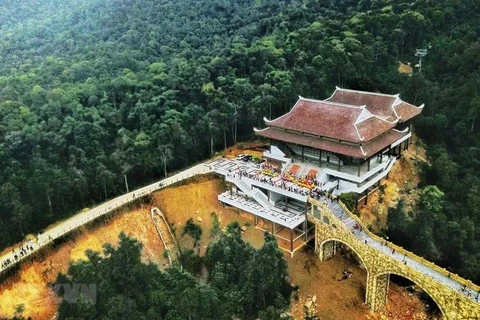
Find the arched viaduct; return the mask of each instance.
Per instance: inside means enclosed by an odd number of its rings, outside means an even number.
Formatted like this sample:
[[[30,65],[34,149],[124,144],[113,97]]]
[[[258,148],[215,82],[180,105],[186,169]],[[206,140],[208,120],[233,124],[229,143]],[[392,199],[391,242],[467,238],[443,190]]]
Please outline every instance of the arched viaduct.
[[[379,311],[387,302],[390,274],[398,275],[408,279],[420,286],[436,303],[446,320],[480,319],[480,304],[478,303],[480,287],[429,262],[369,232],[362,224],[360,220],[345,208],[341,202],[326,200],[322,202],[310,198],[312,205],[307,215],[307,219],[315,224],[315,250],[321,261],[334,256],[336,249],[336,243],[342,243],[348,246],[359,257],[367,272],[367,277],[365,301],[372,311]]]

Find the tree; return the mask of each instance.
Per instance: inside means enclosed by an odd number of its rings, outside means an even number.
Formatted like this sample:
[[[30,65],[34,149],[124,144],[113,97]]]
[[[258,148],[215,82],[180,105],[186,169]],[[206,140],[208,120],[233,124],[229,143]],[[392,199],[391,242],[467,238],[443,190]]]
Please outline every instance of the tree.
[[[195,223],[192,218],[189,218],[186,223],[183,230],[182,235],[183,236],[186,234],[190,236],[194,241],[193,247],[195,248],[197,245],[197,243],[200,239],[202,234],[202,230],[201,226]]]

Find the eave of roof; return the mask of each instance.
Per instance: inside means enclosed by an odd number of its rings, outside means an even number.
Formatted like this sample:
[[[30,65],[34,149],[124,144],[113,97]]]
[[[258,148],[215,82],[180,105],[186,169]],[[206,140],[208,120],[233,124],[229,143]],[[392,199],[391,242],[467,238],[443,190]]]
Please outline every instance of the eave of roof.
[[[384,149],[394,142],[409,133],[395,130],[391,130],[366,143],[354,145],[355,144],[346,144],[335,141],[327,140],[304,135],[298,133],[270,127],[261,130],[257,129],[254,129],[255,133],[263,137],[295,144],[307,146],[347,156],[358,158],[367,158]]]

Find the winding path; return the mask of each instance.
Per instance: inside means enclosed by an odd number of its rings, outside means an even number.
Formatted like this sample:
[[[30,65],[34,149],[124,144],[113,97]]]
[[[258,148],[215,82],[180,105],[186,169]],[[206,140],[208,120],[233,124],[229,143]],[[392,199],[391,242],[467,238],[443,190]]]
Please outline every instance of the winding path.
[[[14,266],[54,240],[80,227],[134,200],[139,197],[149,194],[162,188],[182,180],[192,177],[197,174],[206,173],[212,171],[203,163],[194,166],[169,177],[138,189],[110,200],[90,210],[77,214],[70,218],[46,230],[41,234],[38,235],[37,241],[31,243],[33,250],[28,249],[26,244],[17,244],[11,251],[6,253],[0,257],[0,274],[6,270]],[[21,256],[21,248],[23,247],[26,253]],[[7,265],[3,265],[7,260],[11,262]],[[14,258],[17,254],[17,259]]]

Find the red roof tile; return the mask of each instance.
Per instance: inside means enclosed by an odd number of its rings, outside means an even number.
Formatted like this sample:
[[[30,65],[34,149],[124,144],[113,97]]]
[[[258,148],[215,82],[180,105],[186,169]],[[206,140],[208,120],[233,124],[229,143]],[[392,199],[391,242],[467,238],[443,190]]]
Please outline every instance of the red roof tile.
[[[419,107],[417,107],[408,103],[402,101],[402,102],[397,105],[394,106],[394,108],[399,117],[401,122],[407,121],[421,113],[423,109],[423,105]]]
[[[330,98],[324,101],[300,98],[290,112],[276,119],[265,121],[267,126],[295,131],[299,134],[306,133],[317,136],[330,138],[353,143],[365,143],[376,138],[395,127],[396,123],[406,121],[419,114],[424,106],[416,107],[401,100],[398,95],[391,95],[374,93],[337,88]]]
[[[380,94],[360,91],[349,90],[337,88],[330,98],[326,99],[326,101],[329,101],[346,104],[357,106],[365,106],[367,110],[373,114],[391,121],[393,121],[397,118],[392,107],[393,103],[397,100],[397,96],[393,95]]]
[[[296,131],[310,133],[315,135],[328,137],[348,141],[357,142],[361,141],[354,124],[362,111],[361,108],[321,101],[300,98],[290,112],[276,119],[270,121],[266,121],[267,125]]]
[[[361,137],[363,138],[363,142],[369,141],[387,131],[391,129],[395,126],[396,122],[390,122],[380,119],[376,117],[371,117],[357,124],[357,128]]]
[[[297,133],[271,127],[261,130],[256,130],[256,134],[266,138],[307,146],[335,153],[358,158],[367,158],[387,147],[394,142],[409,133],[400,131],[392,130],[362,145],[355,145],[326,140]]]

